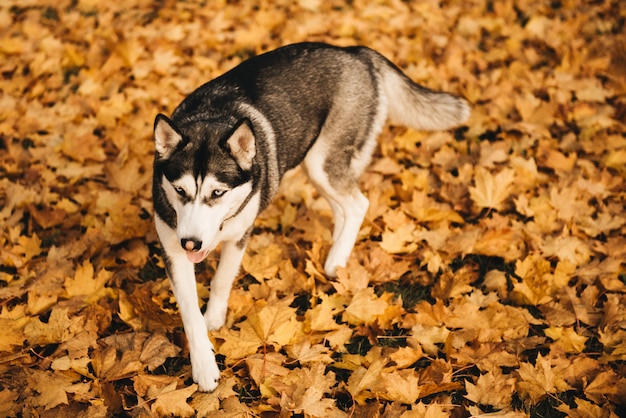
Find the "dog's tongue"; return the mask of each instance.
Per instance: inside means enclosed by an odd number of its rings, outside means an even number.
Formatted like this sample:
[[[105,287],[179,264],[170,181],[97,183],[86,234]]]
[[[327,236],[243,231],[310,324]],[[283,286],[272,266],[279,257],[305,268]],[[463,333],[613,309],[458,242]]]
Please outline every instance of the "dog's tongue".
[[[203,261],[206,256],[208,252],[207,250],[203,251],[190,252],[192,251],[185,252],[189,261],[193,263],[199,263]]]

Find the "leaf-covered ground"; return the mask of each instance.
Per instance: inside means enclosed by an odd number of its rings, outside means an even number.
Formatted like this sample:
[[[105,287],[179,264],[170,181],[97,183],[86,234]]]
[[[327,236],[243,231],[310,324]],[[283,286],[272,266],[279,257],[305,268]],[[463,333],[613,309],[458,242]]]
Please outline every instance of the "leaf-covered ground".
[[[593,1],[362,1],[181,1],[7,0],[0,2],[0,408],[0,416],[158,416],[465,417],[490,413],[510,417],[626,417],[626,62],[625,9],[619,0]],[[284,183],[279,198],[259,219],[231,299],[226,327],[211,334],[224,375],[215,393],[199,393],[191,380],[188,349],[160,256],[151,218],[152,123],[156,112],[168,113],[196,87],[256,53],[306,39],[343,45],[362,44],[378,49],[423,85],[464,95],[473,105],[468,125],[451,132],[429,134],[391,126],[382,133],[376,159],[361,181],[371,205],[349,266],[331,281],[320,272],[330,239],[331,218],[328,207],[297,170]],[[216,254],[199,270],[199,280],[208,287],[218,258]],[[202,289],[200,304],[205,304],[210,292]]]

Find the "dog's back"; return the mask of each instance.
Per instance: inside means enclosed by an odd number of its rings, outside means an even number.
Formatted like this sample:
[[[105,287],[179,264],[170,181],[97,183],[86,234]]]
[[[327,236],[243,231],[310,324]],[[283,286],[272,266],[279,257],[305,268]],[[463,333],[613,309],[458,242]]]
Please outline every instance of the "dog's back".
[[[324,139],[337,155],[334,159],[353,160],[361,149],[379,134],[388,116],[395,122],[420,130],[442,130],[458,125],[467,119],[469,110],[465,101],[451,94],[432,91],[415,83],[393,64],[377,52],[366,47],[350,47],[344,48],[318,43],[301,43],[286,46],[252,58],[196,90],[182,102],[171,117],[175,124],[180,119],[194,117],[201,120],[204,113],[207,119],[222,115],[236,119],[249,118],[255,126],[255,132],[261,139],[257,145],[266,156],[275,156],[274,183],[288,170],[300,164],[316,141]],[[359,174],[370,159],[365,157],[356,169]],[[345,167],[335,161],[328,163],[328,167]]]

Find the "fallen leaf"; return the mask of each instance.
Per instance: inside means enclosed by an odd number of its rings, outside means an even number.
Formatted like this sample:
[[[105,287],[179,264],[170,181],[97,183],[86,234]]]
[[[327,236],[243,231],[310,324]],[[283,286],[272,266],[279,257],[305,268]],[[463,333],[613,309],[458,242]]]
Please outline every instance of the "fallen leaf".
[[[165,416],[190,417],[195,416],[195,410],[186,402],[197,389],[198,385],[194,384],[185,388],[159,394],[151,407],[151,412]]]
[[[515,170],[511,169],[505,169],[494,175],[489,171],[479,166],[476,171],[474,180],[475,186],[469,188],[470,195],[475,204],[480,208],[492,208],[501,211],[504,207],[505,201],[509,198],[515,177]]]

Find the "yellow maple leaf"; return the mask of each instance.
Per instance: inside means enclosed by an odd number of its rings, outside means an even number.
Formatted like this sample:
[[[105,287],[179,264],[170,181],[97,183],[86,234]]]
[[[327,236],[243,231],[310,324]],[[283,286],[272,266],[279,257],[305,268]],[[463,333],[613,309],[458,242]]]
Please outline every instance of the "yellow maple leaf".
[[[552,283],[551,267],[549,261],[537,253],[532,253],[522,260],[517,260],[515,272],[523,280],[520,282],[513,282],[514,289],[510,296],[514,300],[521,304],[534,304],[547,303],[552,297],[553,288]]]
[[[73,278],[70,277],[66,278],[64,285],[68,298],[83,296],[86,303],[93,303],[102,297],[107,296],[113,296],[115,292],[110,288],[105,288],[105,285],[112,276],[112,273],[102,268],[94,278],[94,267],[88,259],[78,266]]]
[[[333,286],[339,294],[346,295],[350,295],[354,294],[368,286],[370,279],[370,273],[365,267],[353,258],[351,258],[345,268],[339,268],[337,271],[337,277],[332,283]]]
[[[302,332],[302,323],[297,320],[295,309],[289,306],[290,300],[284,300],[269,304],[265,301],[258,301],[248,320],[258,337],[264,343],[275,344],[282,346],[289,344],[292,340]]]
[[[74,359],[67,356],[63,356],[53,360],[51,366],[52,370],[63,371],[71,370],[76,372],[83,376],[94,379],[94,376],[90,372],[88,366],[91,362],[91,359],[88,357],[83,357]]]
[[[624,400],[626,395],[626,379],[623,375],[619,375],[611,369],[601,372],[584,388],[584,392],[587,398],[602,405],[607,398],[617,403]]]
[[[574,401],[576,408],[571,408],[565,403],[560,404],[557,408],[558,411],[565,413],[568,418],[586,418],[590,417],[599,418],[611,418],[615,416],[610,410],[583,399],[576,398]]]
[[[465,382],[465,388],[467,393],[464,397],[478,404],[490,405],[498,409],[503,409],[510,405],[516,380],[514,377],[503,375],[499,368],[493,368],[495,369],[479,376],[475,384],[469,381]]]
[[[0,318],[0,327],[3,331],[2,339],[0,339],[0,352],[12,352],[15,347],[22,346],[24,342],[25,336],[23,331],[24,325],[27,319],[23,319],[19,322],[12,319]]]
[[[28,386],[37,393],[34,397],[34,405],[43,406],[46,411],[62,404],[69,405],[66,389],[74,383],[74,377],[58,373],[54,373],[34,369],[28,371],[28,378],[27,376]]]
[[[451,415],[450,406],[432,402],[426,403],[420,402],[412,406],[412,409],[405,412],[399,418],[450,418]]]
[[[406,369],[390,372],[382,372],[377,386],[376,394],[382,398],[407,404],[412,404],[420,397],[419,377],[415,369]]]
[[[343,316],[344,321],[353,324],[369,324],[374,322],[379,316],[383,315],[389,305],[389,301],[375,295],[373,288],[366,288],[357,292],[346,309]]]
[[[572,389],[555,370],[550,359],[544,357],[539,354],[534,365],[526,362],[522,362],[517,372],[521,378],[517,383],[516,387],[523,399],[529,399],[532,403],[536,403],[548,395],[557,393]]]
[[[417,248],[414,238],[415,225],[412,223],[406,223],[393,230],[386,228],[382,235],[382,240],[379,245],[386,251],[391,254],[409,253],[415,251]]]
[[[480,208],[492,208],[498,210],[502,210],[506,201],[511,193],[516,174],[514,169],[507,168],[494,175],[486,169],[478,166],[474,178],[474,182],[475,186],[469,188],[470,195],[475,204]]]
[[[565,229],[559,237],[547,237],[545,241],[541,244],[541,248],[544,253],[545,257],[557,256],[559,260],[568,261],[577,266],[581,266],[587,263],[590,259],[592,254],[592,250],[587,242],[575,236],[570,235]]]
[[[556,327],[549,327],[543,331],[546,336],[554,340],[568,353],[580,353],[584,350],[587,337],[582,336],[575,332],[572,328]]]
[[[330,391],[330,387],[335,383],[335,376],[333,372],[325,373],[325,366],[320,363],[315,363],[308,367],[293,371],[290,380],[294,389],[290,395],[288,391],[283,391],[280,402],[282,408],[292,411],[303,411],[308,416],[325,418],[332,416],[334,412],[338,410],[333,399],[325,398],[324,394]]]
[[[37,235],[36,233],[31,236],[21,235],[18,239],[18,245],[14,247],[17,252],[24,255],[23,261],[27,262],[33,258],[41,253],[41,244],[42,242]]]
[[[305,313],[306,322],[312,331],[327,331],[340,329],[342,326],[335,321],[335,316],[344,311],[348,299],[344,296],[337,293],[330,295],[323,293],[319,296],[320,302]]]
[[[83,329],[85,322],[85,318],[80,316],[69,318],[68,314],[69,308],[54,307],[51,313],[47,323],[43,323],[38,317],[33,319],[24,327],[24,333],[31,345],[41,345],[66,342]]]
[[[150,408],[152,412],[161,416],[191,417],[195,415],[195,410],[187,403],[187,399],[197,391],[198,385],[194,384],[184,388],[163,393],[157,396],[157,398]]]
[[[389,357],[395,364],[395,368],[400,369],[407,368],[425,356],[424,352],[422,351],[421,346],[417,345],[411,345],[399,348],[394,352],[389,355]]]
[[[264,343],[258,336],[253,327],[249,321],[245,321],[239,325],[239,330],[230,329],[225,327],[212,333],[214,337],[225,341],[217,348],[216,352],[224,355],[233,360],[237,360],[245,358],[256,353],[259,347]]]
[[[84,123],[73,125],[66,130],[63,141],[60,146],[60,151],[69,157],[81,163],[90,160],[100,162],[106,160],[106,154],[102,145],[103,140],[94,134],[97,124],[95,120],[92,120],[88,123]]]
[[[251,377],[256,384],[260,387],[262,391],[269,391],[267,380],[271,379],[279,379],[289,374],[291,371],[282,365],[286,363],[286,358],[283,354],[274,352],[258,354],[252,355],[245,359],[246,364]]]
[[[254,237],[251,241],[247,251],[244,255],[242,262],[243,269],[249,274],[260,281],[267,279],[276,277],[279,270],[279,267],[284,259],[283,247],[277,244],[274,238],[268,234],[262,234]]]
[[[379,382],[382,369],[384,365],[384,361],[379,357],[372,362],[369,367],[359,366],[350,376],[348,380],[347,389],[348,391],[356,401],[362,404],[368,396],[363,392],[375,386]]]
[[[328,364],[334,361],[330,355],[329,349],[323,345],[319,344],[312,345],[309,340],[304,340],[292,345],[287,346],[286,350],[290,357],[297,361],[301,364],[314,363]]]

